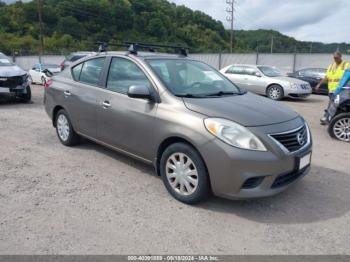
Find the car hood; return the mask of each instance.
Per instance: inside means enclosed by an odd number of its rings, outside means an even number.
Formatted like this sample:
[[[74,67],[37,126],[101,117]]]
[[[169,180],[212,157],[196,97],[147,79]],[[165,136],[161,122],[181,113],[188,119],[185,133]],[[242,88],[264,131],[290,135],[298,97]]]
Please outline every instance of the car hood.
[[[302,80],[286,76],[281,76],[277,77],[274,77],[274,79],[278,79],[276,80],[286,82],[292,83],[299,84],[305,84],[306,82]]]
[[[236,96],[228,96],[216,98],[205,98],[201,99],[191,98],[184,98],[184,103],[189,110],[203,114],[209,117],[215,117],[228,119],[247,127],[262,126],[276,124],[292,120],[300,116],[294,111],[280,103],[248,92],[247,94]]]
[[[6,77],[21,76],[26,74],[26,71],[25,71],[19,67],[15,65],[13,66],[0,66],[0,77]]]

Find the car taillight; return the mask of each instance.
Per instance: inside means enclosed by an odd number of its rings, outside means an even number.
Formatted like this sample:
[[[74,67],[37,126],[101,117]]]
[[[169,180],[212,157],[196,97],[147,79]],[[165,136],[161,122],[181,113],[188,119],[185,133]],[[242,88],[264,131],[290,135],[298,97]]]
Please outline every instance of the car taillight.
[[[47,89],[52,85],[53,81],[51,80],[47,80],[44,85],[45,89]]]

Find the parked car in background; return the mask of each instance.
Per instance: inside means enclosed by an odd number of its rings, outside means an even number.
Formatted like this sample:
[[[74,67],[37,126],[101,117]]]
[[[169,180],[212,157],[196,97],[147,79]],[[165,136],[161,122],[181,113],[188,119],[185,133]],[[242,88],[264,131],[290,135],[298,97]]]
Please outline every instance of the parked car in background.
[[[15,96],[21,99],[25,102],[29,102],[31,99],[31,90],[30,86],[31,82],[31,78],[29,74],[25,71],[13,63],[12,63],[10,59],[2,53],[0,53],[0,96]]]
[[[273,67],[260,65],[257,66],[253,65],[230,65],[219,71],[241,88],[261,95],[265,95],[274,100],[280,100],[285,97],[300,98],[307,98],[312,92],[310,84],[304,81],[282,75],[279,70]]]
[[[302,117],[284,105],[251,93],[244,92],[216,70],[204,63],[187,58],[182,50],[181,55],[137,52],[132,44],[128,52],[109,52],[85,58],[71,65],[70,69],[54,77],[51,82],[45,89],[44,101],[46,110],[56,130],[58,138],[63,145],[72,146],[79,143],[79,138],[83,137],[153,165],[170,194],[178,200],[188,204],[193,204],[202,201],[212,192],[216,195],[232,199],[244,199],[270,196],[285,190],[309,172],[311,162],[312,140],[308,125]]]
[[[53,74],[53,75],[58,73],[61,72],[61,69],[59,65],[49,64],[35,64],[29,72],[30,75],[32,79],[32,82],[35,83],[44,85],[47,81],[50,78],[46,72],[46,70],[47,70]]]
[[[68,55],[65,59],[60,65],[62,71],[71,64],[76,61],[89,55],[97,54],[94,52],[87,52],[83,51],[85,52],[75,52]]]
[[[326,73],[327,69],[321,68],[307,68],[305,69],[300,70],[293,72],[295,73],[288,73],[287,75],[290,77],[296,78],[307,82],[311,85],[312,88],[314,93],[325,94],[329,95],[328,94],[328,86],[327,84],[323,84],[318,92],[315,88],[320,81],[326,76]]]

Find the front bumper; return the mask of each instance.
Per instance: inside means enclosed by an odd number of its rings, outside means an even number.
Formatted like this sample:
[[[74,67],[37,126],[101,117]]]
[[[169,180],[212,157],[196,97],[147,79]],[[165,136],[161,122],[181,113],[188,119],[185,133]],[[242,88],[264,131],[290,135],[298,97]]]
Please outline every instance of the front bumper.
[[[289,88],[284,88],[285,97],[286,96],[293,98],[305,98],[311,95],[312,94],[312,90],[311,86],[307,88],[304,88],[306,89],[300,87],[296,89]]]
[[[230,199],[247,199],[265,197],[274,195],[283,191],[304,176],[310,171],[310,164],[299,170],[299,162],[302,157],[312,153],[312,142],[310,133],[310,142],[297,152],[291,153],[286,153],[275,141],[265,134],[289,130],[300,127],[304,122],[301,119],[273,126],[265,127],[265,130],[260,130],[259,136],[264,142],[269,151],[265,152],[260,152],[244,150],[232,147],[217,139],[203,146],[200,151],[206,163],[210,178],[213,193],[218,196]],[[255,134],[257,134],[261,128],[255,128]]]
[[[19,85],[15,87],[0,86],[0,96],[14,95],[25,94],[27,93],[27,87],[30,86],[29,82],[28,82],[21,85]]]

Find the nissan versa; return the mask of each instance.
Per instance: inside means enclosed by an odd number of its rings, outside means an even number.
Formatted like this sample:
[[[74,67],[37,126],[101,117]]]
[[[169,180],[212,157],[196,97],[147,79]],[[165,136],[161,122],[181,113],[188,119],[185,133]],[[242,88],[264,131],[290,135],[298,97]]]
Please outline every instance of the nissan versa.
[[[83,137],[153,165],[171,195],[178,200],[188,204],[194,204],[204,200],[211,192],[215,195],[231,199],[246,199],[270,196],[283,191],[309,172],[312,152],[312,140],[308,125],[301,116],[281,104],[253,94],[243,92],[220,73],[204,63],[187,58],[185,51],[180,54],[169,54],[138,52],[132,46],[128,52],[106,52],[85,58],[74,63],[46,85],[45,94],[46,111],[51,118],[59,139],[65,146],[73,146]]]

